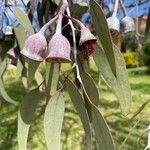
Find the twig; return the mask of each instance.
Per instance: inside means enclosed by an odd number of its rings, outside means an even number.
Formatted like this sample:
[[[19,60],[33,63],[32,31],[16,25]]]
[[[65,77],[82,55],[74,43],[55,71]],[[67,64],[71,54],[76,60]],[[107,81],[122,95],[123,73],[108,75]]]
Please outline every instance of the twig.
[[[112,16],[115,17],[116,17],[118,9],[119,4],[119,0],[115,0],[115,5],[114,10]]]
[[[120,0],[120,3],[123,9],[125,16],[129,16],[128,15],[127,9],[126,9],[124,4],[123,1],[124,0]]]
[[[76,70],[77,74],[77,78],[80,83],[82,88],[84,92],[86,97],[87,97],[88,102],[94,107],[96,106],[91,102],[91,101],[87,93],[81,78],[79,68],[77,61],[77,52],[76,41],[75,30],[76,30],[72,22],[73,21],[69,19],[69,23],[71,27],[73,38],[74,52],[74,63]],[[70,15],[71,17],[69,7],[67,7],[66,12],[67,10],[67,14],[70,18]]]
[[[49,26],[53,23],[55,22],[58,17],[58,15],[57,15],[53,18],[42,27],[39,32],[43,34],[44,34],[44,33]]]
[[[124,145],[130,136],[133,130],[138,124],[141,120],[142,119],[139,119],[130,130],[128,134],[123,142],[120,147],[119,150],[122,150]]]

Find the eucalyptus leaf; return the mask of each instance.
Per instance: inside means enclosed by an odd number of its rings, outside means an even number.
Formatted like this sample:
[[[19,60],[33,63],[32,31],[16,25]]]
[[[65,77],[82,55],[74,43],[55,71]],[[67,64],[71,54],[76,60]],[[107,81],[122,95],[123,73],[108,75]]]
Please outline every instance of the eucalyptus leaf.
[[[11,98],[10,97],[7,93],[4,87],[4,86],[1,76],[0,78],[0,92],[1,96],[8,102],[16,105],[19,104]]]
[[[95,133],[95,136],[99,150],[115,150],[115,147],[113,139],[111,134],[109,130],[109,128],[105,120],[98,109],[98,108],[93,105],[91,105],[91,106],[92,122]]]
[[[0,58],[0,77],[1,77],[6,69],[7,65],[7,59],[6,58],[2,60]]]
[[[118,99],[120,104],[122,113],[123,115],[127,115],[129,112],[131,104],[131,89],[129,84],[127,71],[126,69],[126,65],[123,57],[121,53],[118,49],[114,49],[114,51],[116,62],[117,79],[113,74],[106,56],[105,52],[104,52],[102,47],[99,41],[97,43],[97,48],[93,56],[95,62],[100,72],[103,76],[105,80],[111,87]]]
[[[82,80],[86,90],[93,104],[97,106],[99,105],[99,95],[98,90],[93,79],[90,75],[91,74],[85,73],[87,72],[82,72],[81,75]]]
[[[22,63],[19,57],[17,61],[17,67],[16,65],[17,69],[15,79],[17,80],[22,76],[23,68],[24,68]]]
[[[85,133],[86,146],[86,150],[91,150],[92,144],[92,133],[91,131],[90,122],[86,108],[85,109],[85,104],[81,94],[78,90],[74,83],[71,80],[67,79],[66,82],[65,86],[67,91],[68,91],[69,95],[74,106],[78,113],[80,118],[83,125],[83,126]]]
[[[40,62],[32,61],[33,60],[28,60],[28,83],[31,83],[33,80],[36,72],[40,64]]]
[[[60,0],[50,0],[57,5],[59,5],[60,4]]]
[[[97,35],[100,40],[100,42],[101,42],[107,58],[111,69],[114,75],[116,76],[116,65],[115,58],[114,54],[113,47],[110,34],[107,23],[105,16],[101,7],[95,0],[90,0],[90,8],[93,24],[96,31]]]
[[[24,122],[24,123],[29,124],[31,124],[33,122],[34,118],[37,105],[41,97],[40,96],[39,88],[36,88],[30,91],[30,92],[26,94],[21,103],[20,107],[20,111],[21,117]]]
[[[21,117],[20,112],[19,110],[18,115],[18,134],[17,132],[18,140],[18,149],[21,150],[27,150],[27,140],[29,131],[30,125],[29,125],[25,123],[24,122]]]
[[[58,92],[52,96],[47,105],[46,108],[44,116],[44,131],[45,137],[47,148],[49,150],[61,150],[61,146],[60,142],[61,132],[63,120],[65,106],[62,93]]]
[[[78,1],[75,3],[72,2],[72,0],[67,1],[69,2],[69,6],[71,13],[73,16],[77,16],[79,19],[88,9],[88,4],[84,2],[79,1],[81,2]]]
[[[31,23],[27,15],[24,11],[19,8],[14,6],[13,8],[13,12],[16,17],[18,21],[25,29],[27,31],[32,34],[34,33],[34,31]]]
[[[142,112],[142,111],[150,101],[150,99],[148,100],[142,104],[138,110],[134,113],[130,120],[133,120],[136,116]]]
[[[44,78],[43,78],[41,73],[37,70],[35,73],[35,79],[38,85],[40,85],[44,80]]]
[[[14,30],[17,40],[20,50],[21,49],[25,48],[24,47],[24,45],[26,37],[26,33],[24,29],[20,24],[19,26],[14,28]]]
[[[46,95],[48,100],[50,97],[51,96],[56,92],[57,88],[57,86],[59,78],[59,71],[60,65],[58,64],[53,64],[47,63],[46,66]]]

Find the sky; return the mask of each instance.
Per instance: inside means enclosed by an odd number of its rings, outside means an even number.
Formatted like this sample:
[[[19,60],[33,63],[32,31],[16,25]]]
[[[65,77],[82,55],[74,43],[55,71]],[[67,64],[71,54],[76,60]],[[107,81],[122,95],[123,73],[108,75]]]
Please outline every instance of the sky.
[[[148,11],[150,7],[150,0],[146,0],[149,2],[143,4],[138,7],[138,9],[135,7],[128,8],[127,10],[129,14],[129,16],[134,17],[134,18],[138,16],[142,16],[143,14],[147,15],[148,13]],[[138,0],[123,0],[125,6],[129,6],[130,4],[134,4],[140,0]],[[119,9],[118,13],[118,17],[121,18],[124,16],[122,9]],[[111,2],[115,0],[104,0],[104,2],[107,6],[108,5],[112,4],[113,3]],[[141,0],[142,1],[147,1],[145,0]]]

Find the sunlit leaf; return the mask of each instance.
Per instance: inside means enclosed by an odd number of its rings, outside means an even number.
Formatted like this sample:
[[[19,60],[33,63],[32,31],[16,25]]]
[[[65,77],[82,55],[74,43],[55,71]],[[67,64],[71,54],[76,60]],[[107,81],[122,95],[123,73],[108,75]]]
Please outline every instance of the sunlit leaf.
[[[25,123],[24,122],[21,117],[20,112],[19,110],[18,115],[18,134],[17,132],[18,136],[18,149],[21,150],[27,150],[27,140],[29,131],[30,125],[29,125]]]
[[[95,132],[95,136],[99,150],[115,150],[115,147],[114,142],[112,138],[111,134],[109,130],[109,126],[108,128],[106,121],[105,120],[98,109],[99,108],[97,108],[93,105],[91,105],[92,121],[93,127]]]
[[[14,28],[14,30],[17,40],[18,44],[20,49],[23,49],[26,37],[26,33],[24,29],[20,24],[19,26]]]
[[[4,87],[4,86],[1,76],[0,78],[0,93],[1,95],[7,102],[15,104],[15,105],[18,104],[18,103],[11,98],[10,97],[7,93]]]
[[[150,101],[150,100],[147,100],[147,101],[143,103],[140,107],[133,115],[130,120],[133,120],[136,116],[142,112],[142,111]]]
[[[103,47],[106,54],[106,56],[108,60],[108,62],[112,71],[115,76],[116,76],[116,66],[114,53],[112,44],[110,35],[106,19],[102,9],[100,5],[94,0],[90,0],[90,9],[92,17],[93,24],[96,31],[97,35],[99,38],[101,42]]]
[[[44,131],[45,137],[47,148],[49,150],[61,150],[61,146],[60,141],[62,125],[63,121],[64,111],[65,106],[62,93],[58,92],[52,96],[47,105],[46,108],[44,116]]]
[[[47,63],[46,66],[46,92],[47,98],[51,97],[49,96],[52,95],[56,92],[57,88],[58,81],[59,77],[59,64],[53,64]]]
[[[92,135],[91,130],[90,123],[87,111],[86,110],[84,101],[81,94],[78,90],[74,84],[71,80],[67,79],[66,82],[66,89],[68,92],[74,106],[78,113],[80,118],[83,125],[83,126],[85,133],[86,146],[86,150],[90,150],[92,145]]]
[[[37,70],[35,73],[35,79],[38,85],[40,85],[44,80],[44,79],[41,73]]]
[[[6,58],[2,61],[1,59],[0,62],[0,77],[1,77],[6,69],[7,65],[7,59]]]
[[[40,64],[40,62],[32,61],[33,60],[28,60],[28,83],[31,83],[34,78],[35,74],[35,73],[37,70]]]
[[[27,15],[24,11],[19,8],[14,6],[13,8],[13,12],[16,17],[18,21],[25,29],[27,31],[32,34],[34,33],[34,31],[31,23]]]
[[[50,0],[57,5],[59,5],[60,4],[60,0]]]
[[[26,94],[21,103],[20,107],[20,111],[21,117],[24,122],[24,123],[29,124],[31,124],[34,119],[36,108],[40,98],[40,93],[38,88],[31,90],[30,92]]]
[[[84,72],[82,72],[81,75],[82,80],[86,90],[92,102],[97,106],[99,105],[99,95],[98,90],[93,79],[92,78],[88,73]]]
[[[108,62],[106,55],[103,50],[99,42],[97,44],[97,48],[93,56],[94,58],[94,60],[99,70],[108,84],[109,84],[117,97],[117,98],[119,101],[121,108],[122,113],[125,115],[127,115],[129,112],[131,104],[131,91],[128,79],[128,76],[126,68],[125,62],[120,51],[118,49],[114,49],[114,51],[116,62],[116,67],[117,79],[113,74]]]
[[[20,59],[18,57],[17,63],[17,67],[16,65],[17,69],[15,79],[17,80],[22,76],[23,66],[23,65]]]

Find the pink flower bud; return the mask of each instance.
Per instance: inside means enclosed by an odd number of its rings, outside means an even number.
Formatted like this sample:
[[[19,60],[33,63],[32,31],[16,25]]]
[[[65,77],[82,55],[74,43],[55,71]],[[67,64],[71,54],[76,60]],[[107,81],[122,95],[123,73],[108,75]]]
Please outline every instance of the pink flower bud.
[[[34,34],[28,37],[25,42],[25,45],[22,51],[21,50],[21,54],[22,54],[26,57],[32,60],[38,61],[42,61],[44,60],[43,55],[45,52],[46,46],[47,48],[47,43],[46,39],[44,35],[40,33],[35,33],[37,34]]]
[[[113,16],[114,17],[109,17],[107,20],[108,25],[110,32],[112,41],[115,45],[119,45],[118,44],[120,40],[120,22],[118,18]]]
[[[125,17],[121,20],[121,26],[122,28],[121,29],[122,33],[126,33],[135,31],[135,25],[134,21],[131,17],[127,16]]]
[[[93,54],[94,51],[96,47],[96,37],[91,33],[89,29],[84,26],[82,26],[81,29],[81,35],[79,43],[79,45],[81,49],[82,53],[85,58],[89,57],[92,53]]]
[[[71,61],[70,58],[70,44],[66,37],[65,37],[61,34],[54,34],[52,38],[49,43],[48,48],[48,55],[46,59],[46,61],[50,62],[51,63],[67,63]]]

